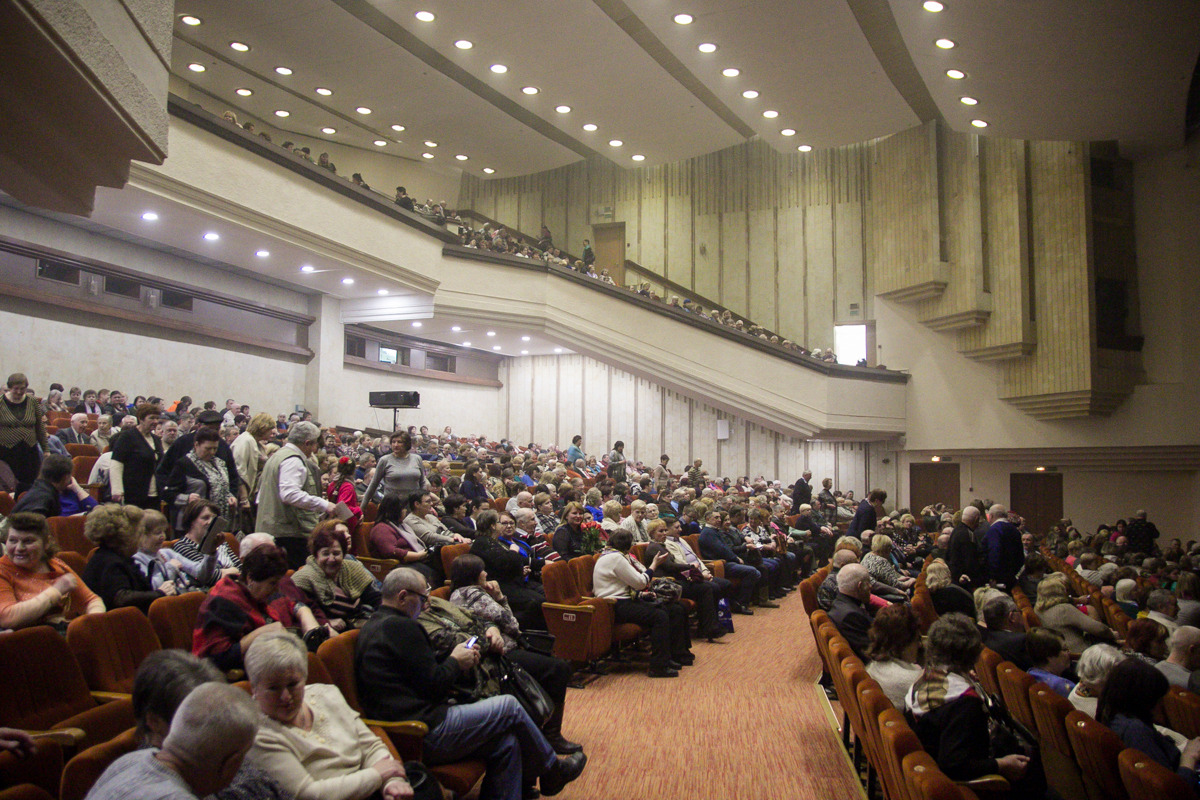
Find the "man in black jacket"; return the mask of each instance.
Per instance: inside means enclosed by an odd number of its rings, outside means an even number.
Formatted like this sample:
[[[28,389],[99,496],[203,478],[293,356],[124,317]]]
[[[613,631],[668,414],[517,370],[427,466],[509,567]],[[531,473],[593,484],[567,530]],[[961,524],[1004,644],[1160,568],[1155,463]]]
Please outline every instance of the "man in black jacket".
[[[983,641],[985,646],[1001,655],[1004,659],[1027,671],[1034,667],[1026,651],[1026,629],[1023,616],[1013,599],[1007,595],[999,595],[988,601],[983,608],[983,613],[986,629],[983,633]]]
[[[861,537],[863,532],[868,530],[875,531],[878,519],[878,515],[882,513],[884,504],[887,498],[887,491],[876,489],[870,491],[867,497],[859,503],[854,516],[849,524],[846,535],[857,538]]]
[[[811,507],[812,495],[812,487],[810,482],[812,475],[811,471],[805,470],[802,474],[801,478],[794,483],[792,494],[792,505],[789,514],[794,515],[800,513],[799,509],[802,504],[809,504]]]
[[[41,466],[39,476],[21,496],[14,506],[11,513],[24,512],[32,512],[40,514],[47,518],[61,515],[61,505],[59,497],[72,483],[73,462],[69,456],[53,454],[44,457]]]
[[[867,569],[860,564],[852,563],[841,568],[837,575],[838,592],[829,611],[829,617],[855,653],[865,661],[869,642],[868,632],[871,625],[871,617],[867,605],[871,592],[871,578]]]
[[[467,648],[466,643],[456,645],[446,657],[439,659],[417,618],[428,602],[429,588],[423,575],[406,567],[390,571],[383,582],[382,603],[360,632],[355,651],[355,674],[363,712],[371,718],[393,721],[415,719],[425,722],[430,731],[424,739],[424,759],[430,766],[469,758],[483,758],[487,765],[480,796],[512,798],[522,796],[523,785],[540,774],[540,790],[543,795],[554,795],[581,773],[588,759],[580,752],[559,760],[551,745],[512,695],[500,695],[473,702],[451,704],[460,676],[478,665],[485,642]]]
[[[699,534],[699,543],[702,558],[708,560],[723,560],[725,576],[731,581],[740,582],[736,599],[731,610],[735,613],[744,614],[754,614],[750,608],[762,576],[758,569],[744,563],[737,551],[746,552],[745,545],[736,540],[731,541],[722,531],[722,518],[720,512],[711,512],[706,519],[706,525]]]
[[[981,577],[979,550],[975,542],[974,533],[980,522],[980,510],[974,506],[967,506],[962,513],[962,521],[953,529],[948,547],[947,562],[953,581],[969,590],[976,588],[980,585]]]

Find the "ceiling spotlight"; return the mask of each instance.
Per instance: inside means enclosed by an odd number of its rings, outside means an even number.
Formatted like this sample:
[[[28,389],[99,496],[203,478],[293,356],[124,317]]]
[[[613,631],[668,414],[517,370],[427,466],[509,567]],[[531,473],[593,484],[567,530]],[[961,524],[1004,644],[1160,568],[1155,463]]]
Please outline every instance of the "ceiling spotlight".
[[[530,352],[527,350],[521,350],[520,353],[522,355],[526,355]]]
[[[555,353],[562,353],[563,349],[561,347],[557,347],[553,349]]]
[[[414,15],[417,20],[424,22],[433,22],[436,18],[432,12],[427,11],[417,11]]]
[[[204,234],[204,239],[211,241],[217,241],[220,237],[218,233],[214,232],[208,232]]]
[[[613,147],[620,147],[623,145],[623,141],[618,139],[613,139],[608,142],[609,145]]]
[[[971,121],[972,126],[979,128],[985,128],[989,125],[987,122],[981,119],[975,119]]]
[[[500,64],[492,64],[489,69],[496,74],[505,74],[508,70],[507,66]]]
[[[141,218],[146,221],[155,221],[159,218],[156,212],[148,211],[141,215]]]
[[[978,104],[978,100],[975,98],[967,96],[960,97],[960,102],[965,105],[973,106]]]
[[[741,74],[739,69],[730,67],[722,70],[722,74],[726,77],[736,77]]]
[[[372,109],[364,106],[356,107],[356,112],[362,115],[368,115],[372,113]]]
[[[639,162],[645,160],[645,156],[641,154],[636,154],[631,157],[633,161],[637,161]]]
[[[960,80],[966,78],[966,73],[960,70],[956,69],[950,69],[946,71],[946,75],[951,79]]]
[[[597,130],[599,126],[593,123],[588,123],[582,126],[583,131],[592,132]]]
[[[522,341],[526,342],[531,341],[531,337],[527,335],[521,337],[521,341]]]
[[[527,86],[522,88],[522,92],[527,95],[535,95],[539,93],[539,88],[532,86]]]
[[[464,341],[462,344],[463,347],[469,347],[471,346],[471,342],[469,341]]]
[[[457,40],[454,44],[456,48],[463,50],[468,50],[473,47],[473,43],[468,40]]]
[[[765,110],[762,114],[763,118],[773,119],[779,117],[779,112],[774,110]]]
[[[793,136],[797,133],[794,129],[788,128],[784,128],[786,129],[781,130],[781,135],[788,137]]]
[[[435,148],[439,145],[437,142],[428,140],[424,142],[425,147]]]
[[[202,24],[202,20],[197,17],[190,15],[185,15],[180,18],[181,23],[191,26],[197,26]]]
[[[190,63],[188,66],[189,70],[198,73],[202,73],[206,71],[206,67],[201,64],[197,63]]]
[[[944,8],[944,4],[935,0],[925,0],[922,7],[927,11],[933,13],[941,12]]]
[[[496,332],[494,331],[487,331],[486,334],[489,337],[494,337],[496,336]]]
[[[342,285],[353,285],[355,281],[353,278],[347,277],[341,280]]]
[[[430,153],[426,152],[427,153],[422,153],[422,157],[428,159],[433,159],[434,155]]]
[[[248,88],[238,88],[235,93],[243,97],[248,97],[252,95],[253,91]]]
[[[305,273],[311,273],[315,271],[315,267],[311,265],[305,265],[301,267],[301,271]]]
[[[250,47],[242,42],[234,41],[229,43],[230,48],[236,51],[241,52],[248,52],[250,49]]]
[[[422,326],[422,322],[418,321],[413,321],[410,325],[414,328],[421,328]]]
[[[331,96],[333,92],[330,89],[322,87],[318,87],[314,89],[316,93],[323,96]]]
[[[804,144],[797,147],[798,151],[803,152],[809,152],[813,149],[811,145]]]
[[[572,107],[565,105],[560,105],[555,108],[557,113],[564,114],[570,113]]]
[[[387,140],[378,139],[373,142],[374,146],[383,147],[387,145]]]
[[[468,160],[468,156],[467,156],[463,154],[456,154],[455,159],[460,161],[464,161]]]
[[[503,348],[499,345],[496,345],[492,347],[493,351],[499,351]]]
[[[935,41],[935,45],[939,48],[944,49],[951,49],[955,47],[955,42],[949,39],[942,38]]]
[[[256,256],[262,258],[269,257],[270,253],[268,250],[263,249],[256,251]]]
[[[675,14],[673,18],[676,23],[682,25],[687,25],[692,23],[695,19],[690,15],[685,13]]]
[[[376,291],[379,296],[384,296],[389,294],[389,290],[387,289],[380,289]]]
[[[273,113],[278,117],[285,118],[291,115],[289,111],[283,110],[277,110]]]
[[[289,76],[293,74],[293,70],[287,67],[283,66],[277,66],[274,71],[280,75]]]
[[[706,54],[716,52],[718,48],[717,44],[711,43],[701,43],[698,47],[699,51]]]
[[[482,171],[486,174],[492,174],[496,171],[494,169],[489,167],[485,167]]]
[[[405,130],[405,126],[398,124],[394,124],[390,126],[393,131],[398,132],[402,132]]]
[[[328,135],[332,135],[336,133],[336,129],[331,127],[321,127],[321,132]]]
[[[743,97],[747,99],[755,99],[759,96],[759,92],[755,90],[747,90],[742,93]]]
[[[461,327],[456,325],[451,328],[452,332],[459,332],[461,331]]]

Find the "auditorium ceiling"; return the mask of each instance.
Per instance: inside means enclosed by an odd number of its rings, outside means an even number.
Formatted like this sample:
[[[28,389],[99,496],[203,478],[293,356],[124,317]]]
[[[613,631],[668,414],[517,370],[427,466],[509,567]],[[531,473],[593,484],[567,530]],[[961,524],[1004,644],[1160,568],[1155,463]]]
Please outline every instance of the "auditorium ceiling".
[[[459,168],[484,178],[528,174],[596,156],[623,166],[652,166],[708,153],[757,137],[781,152],[832,147],[888,135],[939,117],[953,129],[1003,137],[1117,141],[1131,158],[1181,146],[1188,92],[1200,48],[1200,3],[1186,0],[706,0],[177,0],[172,73],[192,86],[192,99],[218,112],[226,109],[261,119],[308,142],[329,141]]]

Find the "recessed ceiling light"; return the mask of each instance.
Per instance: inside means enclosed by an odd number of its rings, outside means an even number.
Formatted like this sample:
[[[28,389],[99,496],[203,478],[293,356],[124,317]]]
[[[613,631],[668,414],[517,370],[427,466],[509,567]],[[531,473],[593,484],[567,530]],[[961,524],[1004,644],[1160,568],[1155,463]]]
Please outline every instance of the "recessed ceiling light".
[[[609,145],[613,147],[620,147],[623,145],[623,141],[618,139],[613,139],[608,142]]]
[[[553,349],[555,353],[559,353],[563,352],[562,348],[561,347],[557,347]]]
[[[293,70],[287,67],[283,66],[276,66],[275,71],[279,74],[284,76],[288,76],[293,74]]]
[[[741,74],[739,69],[730,67],[722,70],[722,74],[726,77],[736,77]]]
[[[526,342],[531,341],[531,337],[527,335],[521,337],[521,340]]]
[[[422,326],[422,322],[418,321],[413,321],[410,325],[414,328],[421,328]]]
[[[978,104],[978,100],[975,98],[967,96],[960,97],[960,102],[965,105],[973,106]]]
[[[332,135],[336,133],[336,129],[331,127],[321,127],[321,132],[328,135]]]
[[[763,118],[773,119],[779,117],[779,112],[775,110],[765,110],[762,114]]]
[[[805,145],[800,145],[797,149],[801,152],[809,152],[813,149],[811,145],[803,144]]]
[[[956,69],[950,69],[946,71],[946,75],[952,79],[958,80],[966,78],[966,73],[960,70]]]
[[[373,142],[374,146],[383,147],[387,145],[387,140],[378,139]]]
[[[377,289],[377,294],[381,296],[388,295],[390,290],[386,289],[379,289],[378,291]]]
[[[692,23],[695,19],[690,15],[685,13],[675,14],[673,18],[676,23],[682,25],[687,25]]]
[[[493,351],[499,351],[503,348],[499,345],[496,345],[492,347]]]
[[[353,285],[355,281],[354,282],[354,278],[346,277],[340,280],[343,285]]]
[[[935,0],[925,0],[922,7],[927,11],[933,13],[941,12],[944,8],[944,4]]]
[[[253,91],[248,88],[237,88],[236,92],[239,96],[248,97],[252,95]]]
[[[285,118],[291,115],[289,111],[283,110],[277,110],[273,113],[278,117]]]
[[[148,211],[142,214],[141,218],[146,221],[155,221],[159,218],[156,212]]]
[[[500,64],[492,64],[489,69],[494,73],[499,74],[505,74],[508,70],[507,66]]]
[[[467,156],[463,154],[456,154],[455,159],[460,161],[464,161],[468,160],[468,156]]]
[[[432,12],[427,11],[417,11],[414,15],[417,20],[424,22],[433,22],[436,18]]]
[[[522,350],[519,352],[523,355],[526,355],[530,352],[527,350]]]
[[[427,153],[422,153],[422,157],[428,159],[433,159],[434,155],[430,153],[426,152]]]
[[[527,86],[522,88],[522,92],[527,95],[534,95],[538,94],[540,90],[536,87],[532,86]]]
[[[571,107],[567,105],[560,105],[555,108],[557,113],[564,114],[570,113]]]
[[[305,273],[311,273],[315,271],[315,267],[311,265],[305,265],[301,267],[301,271]]]
[[[951,49],[955,47],[955,42],[949,39],[942,38],[935,41],[935,45],[939,48],[944,49]]]
[[[981,119],[975,119],[970,122],[975,127],[980,128],[984,128],[988,126],[987,122]]]
[[[760,96],[758,90],[747,90],[742,93],[743,97],[747,99],[755,99]]]
[[[234,41],[229,43],[230,48],[236,51],[241,52],[248,52],[250,49],[250,47],[242,42]]]
[[[471,346],[471,342],[469,341],[464,341],[462,344],[463,347],[469,347]]]
[[[492,174],[496,171],[494,169],[489,167],[485,167],[482,171],[486,174]]]
[[[438,143],[434,141],[427,140],[423,143],[427,147],[435,148],[438,147]]]
[[[643,161],[645,158],[645,156],[641,154],[636,154],[631,157],[633,161]]]
[[[268,250],[262,249],[257,251],[256,252],[256,256],[262,258],[269,257],[270,253]]]
[[[797,133],[794,129],[788,128],[784,128],[786,129],[781,130],[781,135],[788,137],[793,136]]]
[[[197,63],[190,63],[188,66],[189,70],[198,73],[202,73],[206,71],[206,69],[204,65]]]
[[[397,132],[401,132],[405,130],[405,126],[398,124],[394,124],[390,126],[392,130]]]
[[[181,22],[187,25],[192,26],[197,26],[203,23],[202,22],[201,19],[192,15],[185,15],[180,18]]]
[[[496,332],[494,331],[487,331],[486,334],[489,337],[494,337],[496,336]]]
[[[331,96],[333,92],[329,89],[324,87],[318,87],[314,89],[316,93],[323,96]]]
[[[364,106],[356,107],[356,112],[362,115],[368,115],[372,113],[372,109]]]
[[[458,40],[454,43],[456,48],[466,50],[473,48],[473,43],[468,40]]]
[[[461,327],[456,325],[451,328],[452,332],[459,332],[461,331]]]
[[[702,43],[698,46],[698,50],[703,53],[712,53],[717,51],[718,47],[715,43]]]
[[[587,123],[582,126],[583,131],[592,132],[597,131],[598,127],[595,123]]]
[[[210,241],[214,241],[219,240],[220,237],[218,233],[214,232],[208,232],[204,234],[204,239]]]

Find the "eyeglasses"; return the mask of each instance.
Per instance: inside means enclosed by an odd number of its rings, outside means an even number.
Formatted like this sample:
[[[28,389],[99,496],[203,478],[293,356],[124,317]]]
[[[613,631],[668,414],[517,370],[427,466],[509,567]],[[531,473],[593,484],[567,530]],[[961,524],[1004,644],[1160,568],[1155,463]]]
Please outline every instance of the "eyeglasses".
[[[503,527],[515,527],[516,524],[515,521],[509,520],[507,521],[500,521],[498,524]]]

